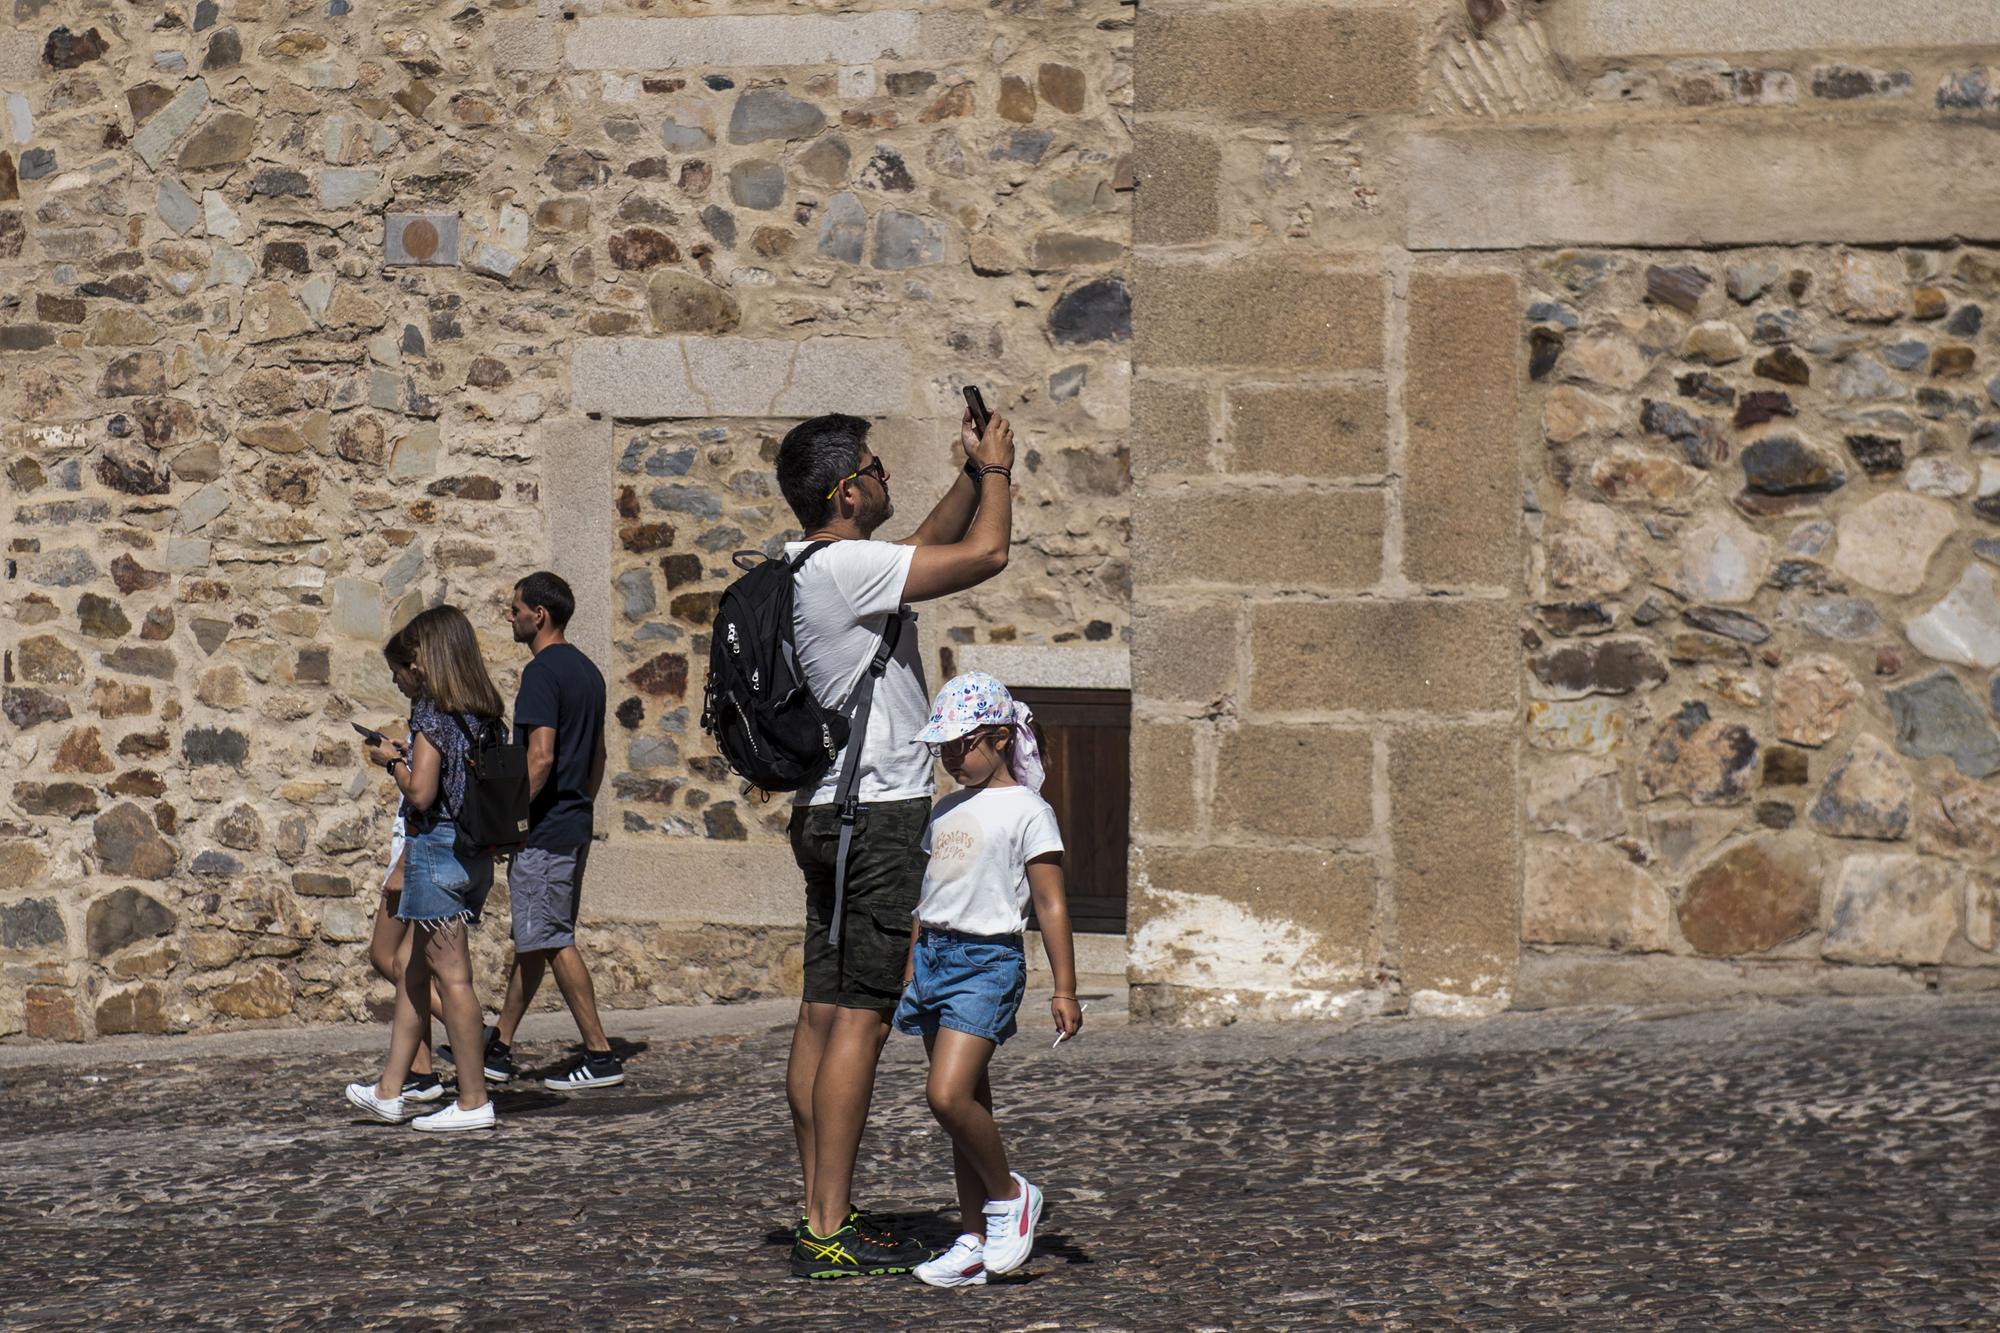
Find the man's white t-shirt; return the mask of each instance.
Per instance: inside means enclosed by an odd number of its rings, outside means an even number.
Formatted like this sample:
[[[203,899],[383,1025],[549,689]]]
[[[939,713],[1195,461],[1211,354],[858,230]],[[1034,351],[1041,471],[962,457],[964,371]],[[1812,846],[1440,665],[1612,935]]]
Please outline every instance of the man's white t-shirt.
[[[930,797],[934,791],[933,760],[927,746],[915,739],[928,720],[930,701],[919,648],[915,613],[902,608],[902,593],[916,548],[872,540],[834,541],[813,557],[796,578],[793,627],[801,663],[816,700],[853,720],[858,702],[854,695],[892,614],[905,616],[900,639],[882,678],[876,684],[860,762],[857,797],[865,803]],[[844,747],[816,790],[799,792],[795,804],[834,803],[847,754]],[[810,544],[797,541],[786,546],[786,557],[796,559]]]
[[[1012,935],[1024,931],[1031,897],[1026,864],[1033,858],[1064,850],[1055,812],[1035,790],[1019,785],[958,791],[937,803],[923,838],[923,849],[930,854],[916,915],[922,923],[975,935]]]

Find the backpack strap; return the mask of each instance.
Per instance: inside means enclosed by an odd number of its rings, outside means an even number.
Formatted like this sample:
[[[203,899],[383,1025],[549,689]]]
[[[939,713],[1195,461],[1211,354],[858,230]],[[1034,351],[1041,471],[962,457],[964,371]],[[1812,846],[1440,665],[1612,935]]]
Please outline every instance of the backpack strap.
[[[478,743],[478,739],[466,725],[461,714],[453,713],[449,715],[468,743],[468,748]],[[483,736],[485,729],[483,724],[481,730]]]
[[[833,544],[831,539],[813,542],[803,550],[796,559],[790,562],[789,571],[794,577],[801,571],[808,561],[820,551]]]
[[[834,902],[828,935],[829,945],[839,945],[844,917],[844,896],[848,859],[858,817],[857,791],[861,751],[865,746],[875,684],[883,675],[899,641],[903,627],[904,611],[900,608],[888,618],[877,648],[857,689],[858,702],[837,794],[840,810],[840,831],[835,873]]]
[[[732,552],[731,563],[746,574],[775,559],[760,549],[746,549]],[[826,546],[832,544],[832,539],[826,539],[812,544],[794,560],[789,561],[789,572],[795,575],[813,555]]]
[[[474,767],[471,758],[472,752],[489,730],[483,719],[479,738],[465,724],[461,714],[449,713],[450,717],[467,741],[467,751],[463,764],[470,772]],[[459,823],[459,815],[463,808],[462,801],[459,812],[451,810],[445,794],[448,789],[445,768],[446,757],[440,751],[440,769],[438,803],[451,817],[454,824]]]
[[[467,752],[466,763],[468,767],[476,767],[471,760],[471,754],[485,742],[492,732],[492,723],[497,723],[500,719],[481,719],[480,731],[476,736],[466,725],[461,715],[454,713],[450,716],[467,742]]]

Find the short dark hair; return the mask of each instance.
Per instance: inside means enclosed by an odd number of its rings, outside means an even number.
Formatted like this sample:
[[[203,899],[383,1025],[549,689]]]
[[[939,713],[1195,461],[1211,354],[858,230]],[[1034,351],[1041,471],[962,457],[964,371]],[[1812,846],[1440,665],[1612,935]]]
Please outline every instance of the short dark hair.
[[[523,578],[514,585],[524,605],[531,609],[541,609],[547,612],[551,624],[558,629],[566,627],[574,613],[576,602],[571,588],[560,576],[548,571],[538,571]]]
[[[858,467],[865,448],[870,424],[862,418],[841,414],[827,414],[802,422],[785,435],[777,457],[776,476],[780,488],[802,527],[809,532],[824,525],[833,508],[828,493]]]

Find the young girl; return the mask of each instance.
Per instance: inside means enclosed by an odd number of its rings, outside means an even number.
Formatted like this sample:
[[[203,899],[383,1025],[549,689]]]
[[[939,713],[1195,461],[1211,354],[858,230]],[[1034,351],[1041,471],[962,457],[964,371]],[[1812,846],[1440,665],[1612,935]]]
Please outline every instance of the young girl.
[[[1053,811],[1038,793],[1044,777],[1028,711],[992,676],[974,671],[952,679],[936,697],[933,716],[917,738],[931,745],[961,789],[937,803],[923,839],[929,862],[912,931],[910,964],[894,1024],[905,1033],[923,1036],[931,1064],[927,1088],[929,1106],[952,1140],[962,1233],[949,1249],[913,1270],[922,1281],[941,1287],[976,1284],[1019,1267],[1030,1254],[1043,1203],[1042,1190],[1011,1169],[994,1120],[988,1067],[995,1049],[1013,1035],[1027,980],[1023,935],[1031,898],[1054,976],[1053,1021],[1062,1038],[1075,1035],[1082,1023],[1061,866],[1062,840]],[[971,1227],[983,1215],[984,1235]]]
[[[498,728],[505,708],[484,666],[470,621],[456,607],[442,606],[418,614],[406,628],[416,644],[412,672],[417,690],[410,717],[415,736],[407,756],[388,739],[367,745],[369,759],[384,766],[402,795],[401,814],[406,824],[402,888],[395,917],[420,929],[422,948],[412,947],[398,983],[397,1006],[386,1064],[376,1085],[349,1084],[348,1100],[374,1118],[396,1124],[410,1116],[402,1091],[421,1040],[429,1029],[433,984],[439,998],[448,1035],[460,1050],[480,1050],[482,1013],[471,983],[467,928],[477,922],[493,880],[491,857],[462,861],[455,850],[453,814],[463,803],[470,738]],[[475,1062],[459,1069],[457,1102],[413,1122],[416,1129],[434,1132],[493,1128],[495,1118],[481,1070]]]

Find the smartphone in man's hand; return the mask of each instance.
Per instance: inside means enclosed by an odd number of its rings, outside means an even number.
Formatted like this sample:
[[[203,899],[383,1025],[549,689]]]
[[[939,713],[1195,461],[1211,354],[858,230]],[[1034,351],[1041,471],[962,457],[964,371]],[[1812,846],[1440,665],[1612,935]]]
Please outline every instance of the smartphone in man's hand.
[[[975,430],[979,435],[983,436],[991,419],[991,414],[978,388],[969,384],[964,390],[964,395],[968,408],[971,413]]]

